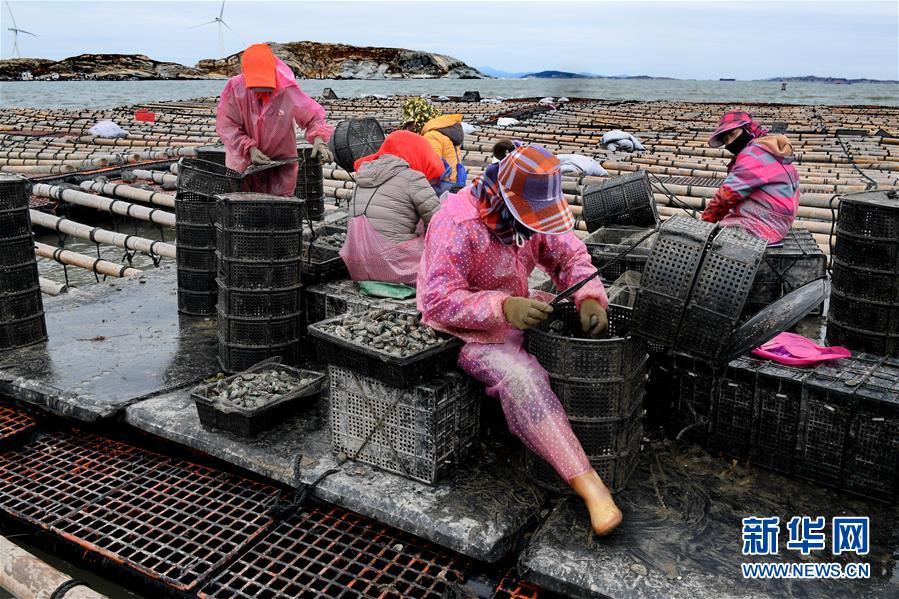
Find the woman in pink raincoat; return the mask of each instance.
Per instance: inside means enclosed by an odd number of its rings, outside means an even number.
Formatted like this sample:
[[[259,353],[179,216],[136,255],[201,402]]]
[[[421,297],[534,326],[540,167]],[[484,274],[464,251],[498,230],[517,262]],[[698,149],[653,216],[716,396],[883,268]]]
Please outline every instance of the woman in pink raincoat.
[[[524,331],[544,321],[553,308],[530,295],[527,278],[537,265],[549,273],[558,288],[565,289],[596,271],[584,246],[571,232],[574,219],[561,191],[560,162],[547,150],[534,144],[517,148],[501,161],[491,165],[471,185],[448,197],[430,223],[418,276],[418,307],[427,325],[461,338],[465,343],[459,358],[459,367],[487,385],[487,394],[500,399],[509,428],[527,447],[548,461],[586,503],[594,532],[605,535],[619,525],[622,517],[610,494],[588,460],[556,395],[552,392],[546,371],[523,348]],[[602,283],[595,279],[574,294],[584,331],[596,336],[606,330],[608,301]]]
[[[294,123],[305,129],[305,138],[314,145],[312,155],[327,163],[334,160],[326,144],[334,130],[325,121],[324,109],[301,90],[290,68],[273,54],[267,44],[255,44],[244,50],[241,61],[242,73],[230,79],[223,90],[217,109],[216,129],[226,148],[226,166],[242,173],[249,165],[263,165],[275,160],[297,157],[297,147]],[[244,190],[283,196],[293,196],[299,167],[294,163],[246,177]]]

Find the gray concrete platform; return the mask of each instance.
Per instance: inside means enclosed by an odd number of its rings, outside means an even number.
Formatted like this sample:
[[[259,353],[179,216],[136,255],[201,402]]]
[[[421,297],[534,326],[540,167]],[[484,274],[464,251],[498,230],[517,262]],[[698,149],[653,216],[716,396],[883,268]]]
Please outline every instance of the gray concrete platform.
[[[433,486],[413,481],[355,462],[346,462],[337,473],[326,478],[315,490],[314,495],[321,499],[371,517],[479,560],[494,562],[507,555],[526,527],[532,527],[546,499],[544,493],[525,480],[514,451],[494,443],[476,448],[473,455],[448,478]],[[126,422],[139,429],[189,447],[291,486],[312,483],[322,473],[338,465],[331,451],[327,418],[327,400],[302,410],[282,424],[251,439],[245,439],[223,431],[202,427],[187,389],[162,394],[136,403],[126,408]]]
[[[215,319],[179,316],[177,311],[176,272],[174,264],[146,271],[142,279],[111,279],[80,292],[44,299],[49,341],[31,346],[0,352],[0,392],[56,414],[84,421],[93,421],[114,416],[137,399],[196,381],[218,370]]]
[[[698,599],[713,598],[826,598],[849,597],[883,598],[899,596],[899,580],[894,573],[899,549],[899,508],[853,497],[758,468],[747,467],[711,456],[696,446],[678,448],[668,442],[659,442],[644,450],[640,466],[618,500],[625,517],[621,527],[603,539],[588,533],[588,512],[574,497],[560,503],[536,532],[519,560],[519,571],[531,581],[547,589],[574,597]],[[740,565],[744,562],[870,562],[870,580],[744,580]],[[834,515],[871,517],[871,552],[865,557],[830,554],[830,522]],[[742,557],[742,517],[780,516],[779,556]],[[788,535],[785,524],[792,516],[826,516],[827,548],[805,557],[786,548]]]

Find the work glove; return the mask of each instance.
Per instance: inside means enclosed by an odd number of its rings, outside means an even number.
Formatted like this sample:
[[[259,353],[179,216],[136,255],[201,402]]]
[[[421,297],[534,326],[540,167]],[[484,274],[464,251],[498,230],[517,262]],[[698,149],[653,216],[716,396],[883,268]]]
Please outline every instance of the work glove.
[[[256,147],[252,146],[249,151],[250,162],[254,165],[263,165],[271,163],[271,159],[265,154]]]
[[[503,313],[506,320],[510,325],[517,329],[522,330],[533,328],[546,319],[553,310],[552,306],[544,302],[528,298],[510,296],[503,301]]]
[[[313,141],[313,148],[311,154],[312,158],[318,157],[322,163],[332,163],[334,158],[331,151],[322,137],[315,137]]]
[[[579,310],[582,330],[592,337],[596,338],[602,335],[608,329],[608,318],[606,310],[600,304],[596,299],[587,299],[582,302]]]

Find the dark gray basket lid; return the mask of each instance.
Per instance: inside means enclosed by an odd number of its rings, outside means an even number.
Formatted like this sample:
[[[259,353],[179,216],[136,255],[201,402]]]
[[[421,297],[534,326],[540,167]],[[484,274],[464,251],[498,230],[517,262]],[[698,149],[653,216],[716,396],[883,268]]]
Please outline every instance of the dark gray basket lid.
[[[827,279],[818,279],[802,286],[785,295],[758,312],[734,330],[715,361],[719,364],[725,364],[754,348],[759,346],[796,324],[824,300],[829,287]]]

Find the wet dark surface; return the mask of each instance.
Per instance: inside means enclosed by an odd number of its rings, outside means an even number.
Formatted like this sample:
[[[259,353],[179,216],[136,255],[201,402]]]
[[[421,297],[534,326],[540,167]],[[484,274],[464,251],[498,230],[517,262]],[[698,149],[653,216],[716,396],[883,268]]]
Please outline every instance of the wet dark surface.
[[[218,370],[215,320],[178,316],[175,268],[171,265],[147,271],[142,279],[111,279],[79,293],[44,299],[49,341],[0,353],[0,392],[57,414],[85,421],[91,421],[114,416],[138,398],[199,380]]]
[[[710,455],[696,446],[657,442],[644,449],[640,465],[626,489],[616,498],[625,516],[621,527],[604,539],[589,534],[587,511],[578,499],[566,499],[549,515],[520,557],[519,568],[526,578],[550,590],[578,597],[664,597],[674,599],[788,597],[796,598],[899,597],[895,560],[899,547],[899,508],[857,498],[759,468],[742,465]],[[754,581],[743,579],[740,564],[744,562],[870,562],[871,580]],[[871,552],[865,557],[831,555],[830,528],[832,516],[870,516]],[[779,556],[742,556],[741,518],[780,516]],[[794,516],[826,516],[827,548],[804,557],[800,552],[785,549],[789,537],[784,523]]]
[[[526,480],[518,465],[517,453],[497,443],[477,446],[465,464],[458,468],[448,478],[433,486],[405,479],[356,462],[346,462],[314,490],[316,496],[480,560],[496,561],[508,553],[521,533],[531,527],[545,501],[545,495]],[[220,430],[206,429],[200,424],[194,404],[186,389],[160,395],[132,405],[126,411],[126,421],[139,429],[190,447],[246,469],[292,486],[311,483],[324,472],[338,466],[331,448],[327,417],[326,400],[299,412],[279,426],[260,433],[256,438],[245,439]]]

